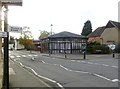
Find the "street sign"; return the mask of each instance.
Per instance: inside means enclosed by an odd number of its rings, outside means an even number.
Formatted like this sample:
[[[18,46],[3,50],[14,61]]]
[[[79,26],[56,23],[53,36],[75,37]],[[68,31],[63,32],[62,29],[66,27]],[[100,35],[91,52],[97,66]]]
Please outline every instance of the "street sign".
[[[0,32],[0,37],[7,37],[7,32]]]
[[[113,50],[115,49],[115,45],[113,44],[111,44],[107,46],[109,47],[109,48]]]
[[[0,0],[1,3],[7,5],[11,5],[18,6],[22,6],[22,0]]]
[[[9,27],[9,32],[21,33],[22,31],[22,27],[16,26],[9,26],[8,29]]]

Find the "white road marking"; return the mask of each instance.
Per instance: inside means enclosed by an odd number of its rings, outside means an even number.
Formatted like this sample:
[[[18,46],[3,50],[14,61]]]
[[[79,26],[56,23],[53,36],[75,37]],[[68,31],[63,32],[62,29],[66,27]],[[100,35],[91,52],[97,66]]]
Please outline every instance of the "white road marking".
[[[89,64],[94,65],[98,65],[108,67],[119,68],[116,66],[112,66],[105,64],[96,63],[92,62],[80,61],[72,60],[70,61],[76,62],[80,62],[86,64],[86,63]]]
[[[104,64],[100,64],[104,66],[110,66],[105,64]]]
[[[110,79],[105,77],[98,74],[94,74],[94,75],[107,80],[110,81],[112,80]]]
[[[26,55],[21,55],[24,57],[26,57]]]
[[[114,68],[119,68],[116,66],[111,66]]]
[[[111,81],[116,82],[120,82],[120,80],[118,79],[114,79]]]
[[[13,69],[11,68],[9,68],[9,75],[15,75],[15,73]]]
[[[61,65],[59,66],[66,70],[70,70],[69,69]]]
[[[89,62],[86,63],[90,64],[94,64],[95,63]]]
[[[47,80],[57,84],[61,89],[64,89],[64,87],[59,83],[58,82],[46,77],[39,75],[35,70],[30,67],[25,66],[20,62],[19,61],[20,65],[24,66],[24,67],[29,69],[32,70],[33,73],[37,76],[41,78],[43,78]],[[40,81],[48,87],[51,87],[49,85],[42,81]]]
[[[62,65],[56,64],[52,64],[50,65],[55,65],[59,66],[64,69],[68,71],[81,73],[84,73],[96,76],[103,79],[113,82],[117,82],[118,81],[112,80],[106,77],[95,73],[87,72],[83,71],[71,70]],[[43,61],[42,62],[46,64],[50,64],[51,63],[47,63]]]
[[[12,59],[16,57],[14,56],[10,56],[11,59],[12,57]]]
[[[13,63],[15,62],[13,60],[9,60]]]
[[[32,55],[36,57],[37,56],[39,55]]]
[[[41,59],[42,63],[46,63],[42,60]]]
[[[19,56],[15,56],[18,58],[22,57],[18,55]]]
[[[33,55],[27,55],[31,57]]]

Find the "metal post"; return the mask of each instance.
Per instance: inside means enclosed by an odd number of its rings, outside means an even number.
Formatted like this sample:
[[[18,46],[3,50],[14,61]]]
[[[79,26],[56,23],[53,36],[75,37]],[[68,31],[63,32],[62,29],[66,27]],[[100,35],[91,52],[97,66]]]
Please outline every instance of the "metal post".
[[[53,25],[51,23],[51,38],[50,42],[51,46],[51,55],[52,53],[52,27]]]
[[[3,72],[3,89],[9,89],[9,53],[8,49],[9,45],[8,43],[9,39],[9,33],[6,31],[8,31],[8,23],[7,19],[8,13],[7,14],[8,8],[7,4],[6,6],[5,4],[4,6],[6,10],[4,16],[4,31],[7,32],[7,33],[7,37],[4,38],[4,62],[3,69],[4,67]]]
[[[84,59],[86,59],[86,52],[84,50],[83,55],[84,53]]]
[[[115,58],[115,54],[113,49],[112,51],[114,52],[112,52],[113,56],[113,58]]]
[[[67,58],[66,51],[66,49],[64,53],[65,53],[65,58]]]

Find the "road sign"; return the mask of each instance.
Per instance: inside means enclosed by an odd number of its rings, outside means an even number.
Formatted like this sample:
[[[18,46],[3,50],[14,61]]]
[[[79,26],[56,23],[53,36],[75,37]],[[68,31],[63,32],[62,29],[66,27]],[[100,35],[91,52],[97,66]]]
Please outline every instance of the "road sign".
[[[0,37],[7,37],[7,32],[0,32]]]
[[[113,44],[111,44],[107,46],[109,47],[109,48],[113,50],[115,49],[115,45]]]
[[[14,26],[9,26],[9,32],[21,33],[22,31],[22,27]]]
[[[1,3],[7,5],[13,5],[18,6],[22,6],[22,0],[0,0]]]

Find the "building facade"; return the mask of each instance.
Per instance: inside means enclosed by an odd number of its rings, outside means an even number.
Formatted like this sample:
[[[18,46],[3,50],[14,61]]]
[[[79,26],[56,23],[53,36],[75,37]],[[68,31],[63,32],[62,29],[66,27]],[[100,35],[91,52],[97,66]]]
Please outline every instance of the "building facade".
[[[119,22],[111,21],[112,20],[108,21],[109,22],[105,25],[107,26],[99,27],[94,31],[90,34],[89,33],[89,37],[88,42],[98,42],[102,44],[111,44],[112,43],[118,45],[116,44],[120,44],[119,37],[120,39],[120,34],[119,36],[120,32],[120,23]]]
[[[55,34],[53,35],[48,37],[48,42],[49,40],[48,44],[49,42],[48,47],[49,53],[72,53],[70,54],[75,53],[81,53],[84,49],[87,43],[86,44],[87,40],[87,37],[72,33],[64,31],[65,32],[61,32],[57,34]]]

